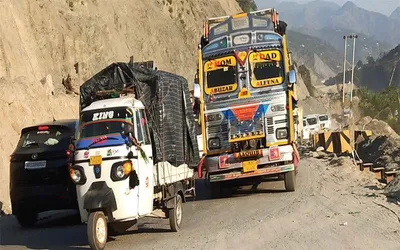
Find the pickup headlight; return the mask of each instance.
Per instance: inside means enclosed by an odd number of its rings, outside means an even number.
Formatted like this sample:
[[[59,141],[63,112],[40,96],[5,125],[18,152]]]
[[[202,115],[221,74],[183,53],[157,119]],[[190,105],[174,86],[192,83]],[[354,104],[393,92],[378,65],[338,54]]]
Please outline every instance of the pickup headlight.
[[[80,166],[74,165],[76,166],[73,166],[69,167],[69,174],[71,179],[74,183],[78,185],[82,185],[86,183],[86,177],[84,173],[84,169]]]
[[[221,140],[217,137],[213,138],[210,138],[208,141],[208,143],[209,149],[217,149],[221,148],[220,141]]]
[[[280,128],[276,130],[276,137],[278,140],[287,139],[288,137],[288,133],[287,128]]]
[[[133,170],[132,163],[129,159],[128,161],[114,163],[112,166],[111,170],[111,174],[110,176],[113,181],[118,181],[125,180]]]

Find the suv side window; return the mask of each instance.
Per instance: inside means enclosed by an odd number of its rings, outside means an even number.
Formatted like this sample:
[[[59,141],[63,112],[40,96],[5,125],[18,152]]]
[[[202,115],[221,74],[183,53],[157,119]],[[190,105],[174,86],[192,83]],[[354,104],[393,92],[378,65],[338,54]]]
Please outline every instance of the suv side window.
[[[144,109],[139,109],[135,111],[136,115],[136,122],[138,138],[137,138],[139,142],[142,141],[144,145],[145,144],[150,144],[150,138],[148,129],[147,118],[145,114]]]

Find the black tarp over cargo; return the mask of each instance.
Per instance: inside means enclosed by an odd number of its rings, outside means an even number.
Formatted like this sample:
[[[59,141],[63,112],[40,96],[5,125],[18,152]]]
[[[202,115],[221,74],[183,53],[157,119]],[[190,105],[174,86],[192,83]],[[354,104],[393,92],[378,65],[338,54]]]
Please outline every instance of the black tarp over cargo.
[[[140,68],[131,64],[125,63],[113,63],[98,73],[81,85],[80,90],[80,111],[95,101],[107,98],[95,95],[97,91],[117,90],[121,90],[125,88],[133,88],[137,99],[143,102],[145,107],[152,136],[154,157],[155,163],[162,161],[167,161],[176,166],[186,163],[191,167],[197,166],[199,159],[195,124],[187,80],[183,77],[162,71],[145,68]]]

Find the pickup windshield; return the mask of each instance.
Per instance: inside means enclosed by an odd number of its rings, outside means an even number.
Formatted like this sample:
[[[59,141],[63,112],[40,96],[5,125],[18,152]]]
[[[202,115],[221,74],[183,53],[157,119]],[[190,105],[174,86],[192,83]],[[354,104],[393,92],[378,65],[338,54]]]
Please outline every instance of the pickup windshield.
[[[132,126],[132,124],[127,122],[128,121],[120,120],[101,120],[103,121],[91,122],[82,125],[80,132],[80,136],[81,140],[83,138],[94,137],[113,134],[121,134],[122,131],[124,131],[124,126]]]
[[[128,108],[124,107],[113,108],[87,111],[82,112],[81,119],[81,124],[79,136],[80,139],[84,138],[101,136],[106,135],[115,134],[119,134],[123,131],[125,126],[133,126],[133,111]]]

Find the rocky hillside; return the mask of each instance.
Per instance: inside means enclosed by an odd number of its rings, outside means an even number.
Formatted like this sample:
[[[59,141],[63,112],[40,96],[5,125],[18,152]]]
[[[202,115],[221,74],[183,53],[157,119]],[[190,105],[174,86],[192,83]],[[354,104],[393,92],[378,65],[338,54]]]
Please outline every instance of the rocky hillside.
[[[400,86],[400,45],[399,45],[387,53],[381,58],[375,61],[371,57],[367,63],[362,65],[357,65],[355,71],[354,80],[355,84],[361,87],[366,87],[373,91],[380,91],[386,89],[389,85],[394,86]],[[325,84],[330,85],[336,84],[342,82],[343,74],[341,73],[335,77],[329,79]],[[350,70],[346,74],[346,79],[350,79]]]
[[[262,6],[267,6],[277,8],[280,14],[280,18],[291,24],[290,28],[299,32],[313,36],[325,41],[331,45],[343,55],[343,36],[356,32],[359,36],[356,48],[356,61],[360,60],[364,60],[369,56],[376,58],[380,56],[381,52],[388,50],[398,44],[400,40],[400,32],[396,29],[400,24],[400,20],[395,20],[396,12],[395,10],[390,18],[382,14],[360,8],[352,2],[348,2],[341,6],[329,1],[312,1],[302,4],[295,3],[289,0],[280,2],[275,0],[264,0]],[[351,61],[351,52],[348,58]]]
[[[342,71],[343,66],[344,46],[344,41],[343,37],[352,33],[351,29],[336,29],[327,27],[317,30],[309,29],[304,27],[302,28],[298,28],[298,32],[312,36],[320,39],[324,41],[336,49],[338,53],[337,56],[341,58],[340,67]],[[371,36],[366,35],[358,32],[358,39],[356,40],[355,61],[358,62],[359,60],[366,61],[367,57],[372,56],[373,58],[377,58],[381,56],[384,51],[387,51],[394,47],[384,41],[380,41]],[[352,61],[352,40],[348,40],[347,51],[347,61],[350,62]]]
[[[395,9],[390,16],[390,18],[400,20],[400,7],[399,7]]]
[[[281,12],[281,17],[295,24],[299,27],[305,27],[311,29],[318,30],[323,28],[342,29],[364,34],[371,36],[378,40],[382,40],[387,42],[392,46],[398,43],[400,39],[400,34],[397,29],[400,24],[400,20],[396,20],[395,18],[390,18],[382,14],[364,9],[359,7],[351,1],[346,2],[343,6],[341,6],[325,1],[312,1],[305,4],[297,4],[290,2],[282,2],[275,7]]]
[[[337,74],[341,71],[341,64],[343,64],[343,60],[339,52],[332,46],[329,43],[317,38],[289,29],[287,33],[288,39],[289,49],[293,52],[293,57],[298,64],[304,64],[317,75],[320,79],[324,80]]]
[[[73,94],[67,94],[62,83],[70,82],[76,91],[82,82],[98,71],[114,61],[128,61],[130,56],[134,56],[135,60],[155,60],[157,68],[184,75],[191,83],[195,72],[197,44],[201,36],[203,18],[219,15],[233,14],[241,11],[235,0],[138,0],[134,1],[120,0],[69,0],[63,1],[31,0],[0,0],[0,90],[3,94],[0,100],[1,127],[0,136],[0,198],[8,209],[9,192],[8,188],[9,164],[8,159],[16,144],[22,127],[48,120],[77,117],[78,107],[78,96]]]

